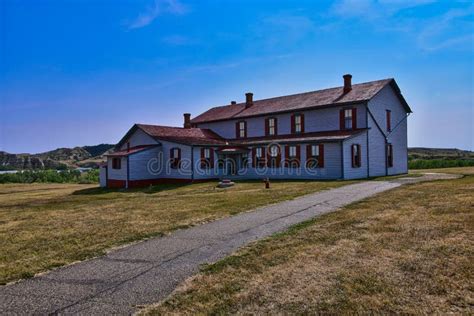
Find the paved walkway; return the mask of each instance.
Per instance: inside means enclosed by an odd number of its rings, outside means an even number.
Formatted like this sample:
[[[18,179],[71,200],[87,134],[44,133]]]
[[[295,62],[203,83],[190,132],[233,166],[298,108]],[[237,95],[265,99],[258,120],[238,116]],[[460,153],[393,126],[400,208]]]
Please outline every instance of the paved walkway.
[[[64,267],[39,276],[10,285],[0,287],[0,314],[101,314],[129,314],[135,312],[140,305],[154,303],[163,299],[173,291],[182,281],[198,272],[200,264],[214,262],[230,254],[245,244],[284,230],[293,225],[322,214],[334,211],[346,205],[407,183],[430,180],[451,178],[457,176],[436,174],[416,178],[387,181],[366,181],[308,195],[292,200],[265,207],[184,230],[177,231],[166,237],[156,238],[125,247],[111,252],[105,256]]]

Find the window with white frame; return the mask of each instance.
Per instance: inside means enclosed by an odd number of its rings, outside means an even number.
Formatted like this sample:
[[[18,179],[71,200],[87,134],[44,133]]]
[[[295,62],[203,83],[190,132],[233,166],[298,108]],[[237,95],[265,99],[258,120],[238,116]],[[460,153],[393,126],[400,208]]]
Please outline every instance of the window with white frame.
[[[245,121],[241,121],[240,123],[239,121],[239,137],[241,138],[245,138],[246,136],[246,123]]]
[[[322,144],[318,144],[314,145],[310,145],[309,149],[307,146],[307,150],[309,150],[309,153],[307,153],[307,166],[310,168],[323,168],[324,166],[324,153],[323,155],[324,145]]]
[[[269,118],[268,121],[268,132],[270,136],[275,135],[276,133],[276,119],[274,118]]]
[[[280,150],[278,146],[276,145],[272,145],[269,150],[270,157],[268,160],[268,167],[273,168],[279,167],[279,161],[280,157],[279,156]]]
[[[297,153],[296,155],[296,146],[290,146],[289,149],[289,157],[293,158],[296,157]]]
[[[302,131],[302,116],[298,114],[294,116],[294,121],[295,133],[301,133]]]
[[[351,129],[352,127],[352,109],[345,109],[344,112],[344,117],[345,129]]]

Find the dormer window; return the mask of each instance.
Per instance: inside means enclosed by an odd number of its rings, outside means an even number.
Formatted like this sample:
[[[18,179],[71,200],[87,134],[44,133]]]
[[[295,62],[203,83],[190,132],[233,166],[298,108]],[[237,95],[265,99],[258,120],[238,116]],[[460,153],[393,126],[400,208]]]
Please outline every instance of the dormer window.
[[[292,114],[291,129],[293,134],[302,133],[304,132],[304,115],[302,114],[294,114],[293,116]]]
[[[236,123],[236,138],[246,138],[247,136],[247,126],[245,121],[241,121]]]

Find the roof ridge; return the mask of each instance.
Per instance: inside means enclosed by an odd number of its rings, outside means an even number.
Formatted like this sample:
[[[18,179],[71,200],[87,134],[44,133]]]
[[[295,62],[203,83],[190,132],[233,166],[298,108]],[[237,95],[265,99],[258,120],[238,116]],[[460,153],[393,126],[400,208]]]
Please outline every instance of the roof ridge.
[[[313,93],[343,88],[345,86],[335,86],[337,87],[332,87],[315,90],[308,91],[297,93],[290,94],[267,98],[255,100],[253,102],[254,104],[261,101],[265,101],[272,100],[280,98],[291,97]],[[370,81],[359,83],[354,84],[351,86],[360,86],[366,84],[371,84],[384,81],[387,81],[387,83],[395,79],[393,78],[384,78],[386,79],[382,79]],[[231,106],[235,106],[244,105],[245,103],[246,102],[242,102],[235,104],[236,105],[231,104],[216,106],[209,109],[209,110]]]

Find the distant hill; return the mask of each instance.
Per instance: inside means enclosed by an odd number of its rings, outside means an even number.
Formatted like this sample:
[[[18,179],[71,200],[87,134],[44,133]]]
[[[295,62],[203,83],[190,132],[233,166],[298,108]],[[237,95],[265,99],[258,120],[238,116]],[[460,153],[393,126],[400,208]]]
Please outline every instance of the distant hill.
[[[61,169],[81,167],[90,167],[94,168],[98,167],[99,163],[105,160],[103,155],[115,145],[109,144],[102,144],[94,146],[88,146],[69,148],[59,148],[51,151],[35,154],[11,154],[0,150],[0,170],[14,170],[37,169]]]
[[[50,169],[61,169],[83,167],[97,168],[100,163],[105,160],[104,154],[114,147],[114,145],[108,144],[101,144],[93,146],[86,146],[70,148],[60,148],[47,152],[35,154],[11,154],[6,152],[0,151],[0,170]],[[415,147],[408,149],[409,160],[415,160],[424,159],[428,160],[441,159],[456,159],[469,160],[474,159],[474,152],[457,149],[448,149]]]
[[[408,149],[409,160],[418,159],[474,159],[474,152],[466,150],[442,148],[431,148],[417,147],[413,147]]]

